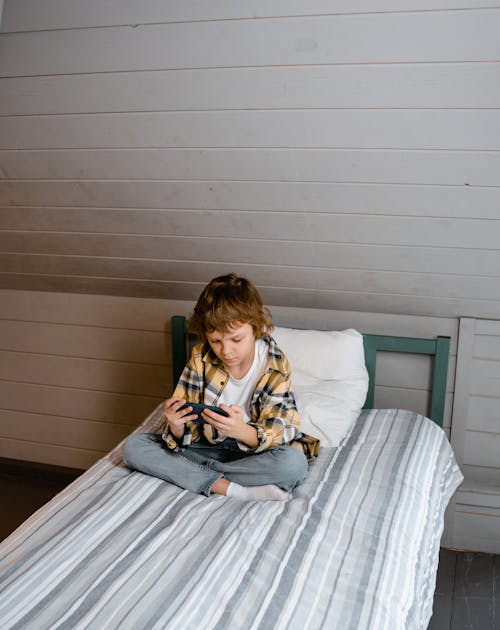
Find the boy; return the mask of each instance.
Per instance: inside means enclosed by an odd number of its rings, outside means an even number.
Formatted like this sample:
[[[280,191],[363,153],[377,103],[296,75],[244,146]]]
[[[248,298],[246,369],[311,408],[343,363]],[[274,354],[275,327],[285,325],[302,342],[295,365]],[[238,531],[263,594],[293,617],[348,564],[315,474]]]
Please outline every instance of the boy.
[[[127,439],[124,450],[125,463],[131,468],[169,481],[183,488],[208,496],[212,493],[230,496],[242,500],[283,500],[289,498],[289,492],[302,482],[307,473],[307,460],[318,454],[319,441],[300,432],[300,420],[290,382],[290,368],[286,358],[269,335],[273,328],[270,317],[255,286],[247,279],[230,274],[213,279],[201,293],[189,323],[201,341],[194,349],[171,398],[165,402],[165,429],[163,434],[134,434]],[[228,416],[204,409],[201,423],[187,403],[202,403],[219,406]]]

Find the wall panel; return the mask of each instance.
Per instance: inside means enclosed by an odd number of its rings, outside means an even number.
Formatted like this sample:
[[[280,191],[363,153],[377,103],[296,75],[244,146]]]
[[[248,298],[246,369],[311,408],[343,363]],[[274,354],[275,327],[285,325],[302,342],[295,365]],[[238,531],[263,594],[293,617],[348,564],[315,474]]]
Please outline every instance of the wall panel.
[[[497,183],[500,166],[500,154],[495,152],[433,151],[302,149],[173,149],[90,150],[0,151],[0,158],[4,177],[17,180],[50,179],[56,171],[59,179],[160,180],[167,178],[171,180],[289,181],[330,182],[334,172],[336,181],[349,183],[436,184],[455,186],[493,186]]]
[[[464,473],[465,479],[456,496],[456,529],[452,544],[460,548],[499,553],[500,543],[498,535],[492,535],[493,524],[500,522],[500,369],[500,320],[480,320],[468,319],[461,324],[461,336],[463,340],[457,359],[456,399],[452,422],[451,440]]]
[[[498,9],[484,9],[476,11],[421,12],[347,15],[286,17],[255,20],[189,22],[101,28],[71,29],[6,33],[0,38],[0,76],[27,76],[96,72],[158,70],[188,68],[383,62],[399,63],[440,61],[449,62],[499,60],[500,44],[497,35]],[[426,34],[426,45],[422,47],[422,33]]]
[[[119,441],[141,422],[172,390],[169,323],[171,314],[189,314],[194,302],[41,292],[7,291],[0,291],[2,307],[0,319],[0,455],[73,467],[86,466]],[[450,424],[457,336],[456,321],[445,318],[413,317],[329,310],[271,307],[275,324],[295,327],[333,329],[355,327],[364,332],[420,336],[448,335],[452,337],[451,357],[444,427],[449,430]],[[378,360],[377,373],[376,403],[381,406],[399,406],[427,413],[433,363],[425,356],[408,357],[382,353]],[[40,444],[40,452],[35,456],[34,444]],[[141,346],[141,339],[149,339],[149,345]]]
[[[0,38],[0,355],[0,408],[5,426],[1,448],[5,456],[87,466],[159,402],[164,381],[170,379],[168,316],[193,301],[209,278],[234,269],[255,279],[267,303],[276,308],[315,309],[319,322],[333,322],[325,312],[345,310],[349,321],[412,336],[430,321],[436,330],[461,318],[459,346],[455,346],[458,392],[449,382],[446,422],[468,483],[457,504],[459,540],[487,540],[495,514],[499,472],[497,467],[499,331],[494,320],[500,320],[499,272],[500,142],[500,1],[442,0],[333,0],[246,2],[91,0],[82,4],[73,0],[5,0]],[[406,364],[417,386],[390,378],[400,367],[385,357],[380,366],[378,401],[426,407],[428,366]],[[37,441],[16,433],[24,419]]]
[[[146,71],[131,73],[91,73],[72,75],[17,77],[3,79],[4,90],[0,93],[0,114],[13,116],[97,113],[222,110],[338,108],[480,108],[498,107],[500,100],[500,86],[497,80],[500,63],[480,63],[462,62],[458,63],[375,64],[245,68],[212,68],[200,70]],[[24,98],[28,90],[31,98]]]
[[[500,259],[497,230],[500,189],[499,49],[500,2],[489,0],[479,7],[465,0],[427,0],[417,5],[406,0],[301,3],[276,0],[267,3],[187,2],[70,2],[6,1],[0,43],[0,287],[192,300],[210,276],[236,267],[250,273],[274,303],[357,309],[430,315],[498,317],[500,307],[495,285]]]
[[[151,148],[313,148],[494,151],[498,150],[500,135],[499,128],[500,112],[493,109],[401,109],[388,106],[382,109],[371,108],[251,110],[127,113],[38,116],[10,116],[0,118],[0,148],[8,149]],[[336,181],[334,170],[330,181]],[[57,179],[55,171],[52,178]]]
[[[221,19],[234,20],[249,18],[254,19],[279,16],[293,16],[302,17],[305,12],[304,4],[299,0],[274,0],[270,2],[254,2],[250,5],[243,0],[213,0],[208,7],[205,2],[198,0],[172,0],[166,3],[161,0],[143,0],[139,5],[133,0],[108,0],[105,4],[98,0],[89,0],[83,5],[76,3],[69,3],[65,0],[46,0],[40,5],[29,0],[5,0],[8,11],[2,30],[9,32],[13,31],[112,26],[122,24],[140,24],[162,22],[204,21]],[[406,0],[352,0],[347,3],[343,0],[310,0],[307,5],[308,13],[315,15],[353,14],[369,12],[373,13],[410,10],[415,8],[414,2]],[[464,9],[470,9],[470,0],[420,0],[418,7],[422,11]],[[494,0],[482,0],[481,8],[497,7],[499,3]]]

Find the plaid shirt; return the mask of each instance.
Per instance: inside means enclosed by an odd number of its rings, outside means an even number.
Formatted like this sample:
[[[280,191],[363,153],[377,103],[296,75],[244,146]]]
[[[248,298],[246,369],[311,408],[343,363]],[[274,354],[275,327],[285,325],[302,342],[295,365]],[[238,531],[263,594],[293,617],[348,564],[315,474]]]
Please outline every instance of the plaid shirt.
[[[287,359],[271,337],[264,338],[268,345],[268,357],[266,370],[259,380],[252,396],[250,407],[250,425],[257,430],[258,444],[255,449],[239,441],[238,446],[243,451],[258,453],[272,447],[289,444],[302,449],[309,460],[317,456],[319,449],[319,440],[300,431],[300,419],[290,381],[290,367]],[[221,360],[217,358],[206,341],[194,347],[190,358],[182,373],[173,395],[177,400],[215,405],[229,380],[229,374]],[[196,421],[186,422],[184,436],[178,440],[172,435],[167,422],[163,433],[163,438],[168,448],[177,451],[199,440],[203,435],[210,444],[218,444],[227,438],[207,423]]]

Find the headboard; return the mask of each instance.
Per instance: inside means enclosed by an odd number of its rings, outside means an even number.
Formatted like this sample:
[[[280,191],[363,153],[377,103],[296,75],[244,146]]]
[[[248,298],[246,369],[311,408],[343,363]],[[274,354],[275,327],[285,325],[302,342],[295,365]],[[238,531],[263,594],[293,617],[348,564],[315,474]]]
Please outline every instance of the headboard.
[[[364,408],[373,408],[374,398],[377,351],[432,355],[434,358],[434,364],[429,417],[442,428],[444,413],[450,344],[450,338],[442,336],[430,339],[363,334],[365,357],[365,362],[369,376],[369,386]],[[186,318],[182,316],[172,316],[171,321],[173,373],[174,384],[176,384],[187,361],[187,331]]]

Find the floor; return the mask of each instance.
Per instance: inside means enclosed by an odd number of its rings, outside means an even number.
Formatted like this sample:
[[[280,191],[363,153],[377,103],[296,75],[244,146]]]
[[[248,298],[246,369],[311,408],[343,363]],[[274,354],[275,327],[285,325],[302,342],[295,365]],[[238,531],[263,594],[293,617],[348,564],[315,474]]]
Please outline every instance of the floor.
[[[434,613],[428,630],[500,630],[500,555],[466,552],[457,552],[441,549],[434,604]]]
[[[480,553],[458,552],[441,549],[434,605],[434,613],[429,626],[429,630],[500,630],[500,556]],[[46,479],[25,474],[0,472],[0,495],[2,499],[2,516],[0,520],[0,540],[2,540],[32,513],[65,487],[70,480]]]

